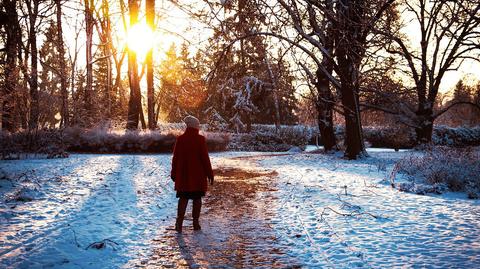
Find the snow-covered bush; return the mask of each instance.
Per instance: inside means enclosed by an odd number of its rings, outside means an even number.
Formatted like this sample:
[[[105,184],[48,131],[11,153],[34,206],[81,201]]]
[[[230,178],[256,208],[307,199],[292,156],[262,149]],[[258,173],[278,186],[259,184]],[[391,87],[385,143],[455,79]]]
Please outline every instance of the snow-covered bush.
[[[181,123],[164,123],[158,124],[157,129],[158,132],[163,133],[182,132],[185,130],[186,126],[183,122],[179,122]]]
[[[311,138],[312,132],[311,128],[303,126],[281,126],[277,132],[274,125],[252,125],[252,133],[232,134],[228,149],[232,150],[247,151],[287,151],[294,147],[305,148]]]
[[[231,140],[228,146],[228,150],[243,151],[261,151],[266,152],[285,151],[289,150],[292,146],[284,143],[280,137],[267,133],[252,133],[250,134],[234,134],[231,136]]]
[[[400,160],[397,164],[399,174],[400,173],[406,174],[409,179],[413,182],[413,186],[420,184],[427,184],[436,187],[438,190],[441,186],[445,186],[452,191],[464,191],[468,193],[469,197],[474,198],[480,193],[480,154],[478,148],[469,147],[460,149],[445,147],[433,147],[422,156],[412,155]]]
[[[297,126],[290,126],[286,128],[280,128],[278,134],[278,135],[282,140],[283,142],[287,144],[301,147],[305,147],[308,143],[311,137],[312,133],[307,127],[303,126],[295,125]]]
[[[155,131],[131,131],[122,133],[103,129],[93,129],[89,130],[75,129],[66,130],[66,139],[66,143],[69,145],[68,150],[78,152],[120,153],[148,153],[171,152],[177,136],[183,133],[183,128],[170,128],[168,132],[162,133]],[[204,133],[207,140],[207,145],[210,151],[216,151],[225,150],[229,139],[228,135]]]
[[[435,126],[434,131],[432,137],[432,142],[436,145],[442,145],[459,147],[472,146],[480,146],[480,126],[470,128],[466,127],[461,127],[453,128],[445,126]]]
[[[365,141],[369,143],[371,147],[380,148],[392,148],[396,149],[405,148],[411,148],[415,146],[415,134],[413,130],[409,128],[402,126],[396,127],[363,127],[364,133]]]
[[[40,155],[49,158],[57,158],[68,157],[66,150],[67,146],[64,142],[64,134],[63,130],[53,129],[40,129],[42,130],[28,131],[13,133],[0,132],[0,159],[14,159],[23,158],[28,154]]]
[[[17,159],[32,153],[50,158],[67,157],[66,151],[77,152],[102,153],[148,153],[171,152],[177,136],[183,133],[185,127],[180,125],[170,125],[163,128],[169,132],[147,131],[127,132],[119,131],[115,131],[102,127],[90,129],[86,129],[74,127],[64,129],[44,130],[33,132],[20,132],[12,134],[4,133],[0,133],[0,159]],[[229,139],[229,134],[203,132],[207,140],[207,145],[210,151],[217,151],[226,150]]]
[[[205,110],[207,124],[205,128],[211,131],[221,131],[225,130],[227,125],[229,124],[227,122],[214,107],[209,107],[209,108]]]
[[[416,139],[415,131],[411,128],[401,125],[394,127],[374,127],[364,126],[363,128],[365,141],[369,143],[372,147],[383,148],[392,148],[396,149],[401,148],[413,148],[416,144],[415,137]],[[432,137],[432,143],[435,145],[449,146],[456,147],[480,146],[480,127],[466,128],[468,127],[461,127],[455,128],[443,126],[434,126]],[[341,142],[344,132],[344,126],[338,126],[336,130],[337,140]]]
[[[230,134],[226,133],[215,133],[203,132],[203,136],[204,135],[206,139],[207,145],[209,151],[226,151],[230,140]]]

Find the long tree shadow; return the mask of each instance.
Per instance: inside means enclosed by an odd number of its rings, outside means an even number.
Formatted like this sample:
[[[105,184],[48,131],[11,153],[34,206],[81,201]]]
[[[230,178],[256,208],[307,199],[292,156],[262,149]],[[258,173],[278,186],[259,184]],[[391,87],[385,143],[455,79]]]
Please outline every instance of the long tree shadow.
[[[72,188],[82,182],[77,179],[81,176],[88,178],[94,178],[103,176],[91,173],[85,169],[92,164],[92,160],[81,155],[77,155],[69,158],[63,159],[46,160],[42,159],[6,161],[2,163],[2,167],[14,166],[18,165],[22,169],[15,169],[17,174],[23,175],[24,181],[34,185],[33,192],[39,196],[25,202],[16,200],[10,201],[2,201],[2,208],[7,210],[3,211],[8,217],[4,219],[0,222],[0,241],[4,244],[0,248],[0,256],[13,258],[31,243],[49,233],[56,227],[55,223],[60,219],[65,216],[65,212],[77,208],[79,200],[82,200],[83,193]],[[19,182],[15,182],[17,189],[21,189],[23,185]],[[89,180],[85,180],[84,184],[90,184]]]
[[[148,250],[149,246],[145,243],[156,231],[152,224],[158,222],[163,213],[159,213],[162,209],[162,200],[167,201],[168,195],[156,193],[161,189],[159,177],[166,178],[166,174],[162,167],[145,167],[145,161],[151,157],[121,155],[114,158],[111,170],[106,173],[101,172],[107,164],[100,163],[96,166],[85,167],[102,176],[92,179],[98,182],[90,187],[85,199],[77,204],[77,207],[66,214],[65,218],[59,219],[45,230],[39,232],[39,239],[26,246],[32,249],[14,261],[10,265],[23,268],[52,267],[116,268],[120,267],[134,257]],[[152,161],[148,165],[155,165]],[[151,168],[156,168],[156,172]]]

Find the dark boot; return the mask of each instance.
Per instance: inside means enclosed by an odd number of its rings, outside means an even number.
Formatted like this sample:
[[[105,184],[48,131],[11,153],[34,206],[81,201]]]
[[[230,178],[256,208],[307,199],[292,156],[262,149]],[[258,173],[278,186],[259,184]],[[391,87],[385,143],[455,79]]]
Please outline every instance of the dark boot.
[[[177,217],[175,225],[175,230],[179,233],[183,232],[182,231],[183,222],[186,210],[188,203],[188,199],[184,198],[179,198],[177,212]]]
[[[193,220],[193,229],[196,230],[201,230],[201,227],[199,223],[199,220],[201,209],[202,202],[200,198],[193,200],[192,214]]]

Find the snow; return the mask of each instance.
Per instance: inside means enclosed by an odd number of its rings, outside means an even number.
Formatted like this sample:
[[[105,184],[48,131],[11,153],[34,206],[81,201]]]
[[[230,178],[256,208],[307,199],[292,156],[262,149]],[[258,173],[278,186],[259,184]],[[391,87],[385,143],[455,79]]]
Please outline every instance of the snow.
[[[0,252],[1,260],[0,266],[26,267],[31,268],[49,266],[89,267],[106,268],[121,264],[141,253],[142,249],[148,249],[148,242],[158,231],[158,226],[152,224],[166,220],[166,216],[171,216],[173,211],[168,205],[175,203],[171,185],[167,184],[166,168],[159,168],[165,163],[169,163],[169,157],[153,158],[145,156],[109,155],[74,155],[68,159],[52,160],[34,160],[15,162],[3,162],[1,167],[10,174],[26,171],[30,171],[42,179],[40,183],[46,198],[22,204],[7,202],[2,205],[2,218],[0,238],[1,244]],[[108,247],[104,252],[86,248],[89,244],[109,238],[119,245],[117,252]]]
[[[308,267],[334,266],[332,267],[350,268],[359,266],[376,267],[400,267],[404,265],[414,265],[414,267],[476,267],[480,262],[480,253],[477,242],[480,238],[478,222],[480,218],[479,202],[446,196],[423,196],[399,192],[381,183],[386,175],[377,168],[380,161],[391,164],[402,154],[384,151],[379,154],[370,151],[371,158],[353,162],[330,156],[303,154],[269,158],[260,162],[265,166],[274,169],[284,177],[278,188],[279,204],[286,205],[277,208],[281,221],[274,229],[284,231],[281,238],[292,241],[295,246],[290,249],[293,256],[303,256],[305,247],[310,247],[309,256],[322,258],[317,260],[306,258],[303,263]],[[302,241],[292,239],[290,235],[295,233],[307,233],[308,239]],[[355,215],[351,217],[340,216],[332,211]],[[347,192],[345,196],[345,185]]]
[[[290,266],[301,266],[305,268],[399,267],[460,268],[474,268],[480,266],[480,201],[466,199],[465,194],[451,193],[440,195],[417,195],[392,189],[386,180],[395,162],[411,152],[385,149],[368,149],[370,157],[355,161],[343,160],[339,154],[326,155],[309,153],[224,152],[211,154],[214,168],[257,171],[259,175],[234,178],[218,176],[211,192],[204,201],[201,232],[191,232],[191,220],[187,217],[183,235],[177,235],[172,229],[176,212],[176,200],[169,174],[171,155],[88,155],[74,154],[65,159],[0,161],[0,268],[130,268],[134,266],[160,267],[207,267],[284,268]],[[105,242],[104,248],[98,249],[87,247],[94,242]],[[26,200],[10,199],[21,192],[31,198]],[[307,151],[317,149],[308,146]]]

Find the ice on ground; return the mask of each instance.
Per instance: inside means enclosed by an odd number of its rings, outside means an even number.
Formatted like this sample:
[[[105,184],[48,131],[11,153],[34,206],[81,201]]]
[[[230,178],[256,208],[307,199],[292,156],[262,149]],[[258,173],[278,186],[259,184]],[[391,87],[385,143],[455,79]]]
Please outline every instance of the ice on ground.
[[[233,152],[211,154],[214,168],[221,169],[211,193],[205,199],[202,218],[202,232],[192,232],[188,214],[184,234],[180,236],[171,230],[176,212],[176,200],[169,174],[171,155],[73,155],[68,159],[4,161],[0,163],[0,268],[129,268],[133,266],[148,267],[234,267],[263,268],[295,266],[306,268],[398,267],[473,268],[480,266],[480,202],[455,194],[421,196],[392,189],[384,181],[396,160],[413,153],[384,150],[369,150],[370,157],[355,161],[342,160],[341,156],[304,153],[243,153]],[[250,176],[235,174],[238,169],[251,171]],[[99,248],[89,247],[94,242]]]

